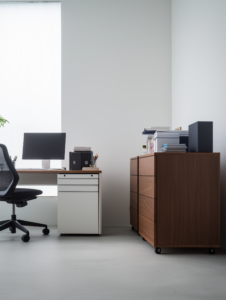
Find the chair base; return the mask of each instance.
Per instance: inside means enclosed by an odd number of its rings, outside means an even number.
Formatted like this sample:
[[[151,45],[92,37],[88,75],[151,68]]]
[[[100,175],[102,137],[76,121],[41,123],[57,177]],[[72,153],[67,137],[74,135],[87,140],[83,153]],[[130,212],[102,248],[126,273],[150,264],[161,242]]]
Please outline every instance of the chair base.
[[[17,221],[16,216],[15,214],[11,216],[11,220],[0,221],[0,231],[2,231],[9,228],[12,234],[15,233],[16,233],[16,229],[18,229],[24,232],[26,235],[28,239],[28,240],[22,238],[23,241],[29,241],[30,238],[29,237],[29,231],[23,226],[25,226],[44,227],[45,229],[43,231],[44,234],[48,234],[49,232],[47,225],[33,222],[26,221],[24,220],[18,220]]]

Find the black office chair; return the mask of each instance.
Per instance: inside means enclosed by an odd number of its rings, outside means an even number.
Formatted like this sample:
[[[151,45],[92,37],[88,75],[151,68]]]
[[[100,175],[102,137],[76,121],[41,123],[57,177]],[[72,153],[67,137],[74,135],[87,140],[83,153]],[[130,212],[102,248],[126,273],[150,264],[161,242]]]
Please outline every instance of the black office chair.
[[[19,207],[23,207],[27,205],[27,201],[36,199],[36,196],[42,194],[42,191],[33,189],[16,188],[17,184],[19,180],[19,176],[15,169],[13,164],[9,156],[6,146],[0,143],[0,201],[4,201],[12,205],[12,213],[11,220],[0,221],[0,231],[4,230],[8,228],[10,229],[11,233],[16,233],[16,228],[24,232],[26,234],[22,236],[22,241],[27,242],[30,240],[29,231],[22,225],[29,226],[44,227],[43,232],[44,235],[48,235],[50,231],[45,224],[41,224],[22,220],[17,220],[15,212],[15,206]]]

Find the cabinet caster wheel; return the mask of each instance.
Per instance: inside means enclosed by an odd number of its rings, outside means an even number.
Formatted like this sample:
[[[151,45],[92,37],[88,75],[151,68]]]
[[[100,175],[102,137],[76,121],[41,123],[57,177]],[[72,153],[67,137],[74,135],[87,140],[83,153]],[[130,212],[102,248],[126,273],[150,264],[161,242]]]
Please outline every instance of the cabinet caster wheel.
[[[23,235],[21,239],[22,239],[23,242],[28,242],[30,239],[29,235],[25,234],[27,235]]]
[[[145,241],[146,241],[143,237],[141,238]]]
[[[161,252],[161,248],[156,247],[155,249],[155,253],[158,254],[162,253]]]
[[[133,226],[130,228],[133,230],[135,230]]]
[[[48,235],[50,231],[48,228],[44,228],[46,229],[42,229],[44,230],[42,231],[44,235]]]
[[[215,252],[215,248],[209,248],[209,254],[214,254]]]

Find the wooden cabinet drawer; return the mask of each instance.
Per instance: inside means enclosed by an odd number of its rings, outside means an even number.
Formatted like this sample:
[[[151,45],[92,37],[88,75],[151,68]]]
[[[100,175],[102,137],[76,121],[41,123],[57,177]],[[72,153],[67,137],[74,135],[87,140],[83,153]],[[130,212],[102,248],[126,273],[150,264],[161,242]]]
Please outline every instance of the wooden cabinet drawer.
[[[130,174],[133,175],[138,175],[138,158],[134,158],[130,160]]]
[[[153,198],[156,198],[156,177],[154,176],[139,176],[139,194],[142,195]]]
[[[137,208],[137,193],[131,192],[130,193],[130,207],[131,207],[136,210],[137,210],[138,206]]]
[[[155,222],[156,220],[156,199],[148,197],[141,195],[139,195],[139,213],[142,215]]]
[[[130,208],[130,224],[135,228],[133,229],[138,230],[138,217],[137,210],[136,210],[131,207]]]
[[[155,156],[153,155],[145,157],[143,157],[139,158],[139,175],[144,175],[148,176],[152,175],[156,175],[155,169]]]
[[[154,222],[151,220],[140,214],[139,215],[139,234],[147,241],[153,246],[155,246],[156,242],[156,222]]]
[[[138,183],[138,176],[130,176],[130,191],[136,193],[137,193]]]

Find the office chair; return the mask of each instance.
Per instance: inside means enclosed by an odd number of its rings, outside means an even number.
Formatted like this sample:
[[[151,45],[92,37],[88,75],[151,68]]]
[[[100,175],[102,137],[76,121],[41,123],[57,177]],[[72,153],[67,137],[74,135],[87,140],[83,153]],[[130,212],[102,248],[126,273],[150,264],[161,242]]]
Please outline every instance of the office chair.
[[[44,235],[48,235],[50,231],[45,224],[41,224],[22,220],[17,220],[15,212],[15,206],[22,208],[28,204],[27,201],[36,199],[36,196],[42,194],[42,191],[34,189],[16,188],[17,184],[19,180],[19,176],[9,156],[8,151],[5,145],[0,144],[0,201],[4,201],[8,203],[8,204],[12,204],[12,213],[11,220],[0,221],[0,231],[4,230],[8,228],[10,229],[11,233],[16,233],[16,228],[24,232],[26,234],[22,236],[22,242],[27,242],[30,240],[29,231],[23,226],[29,226],[44,227],[43,232]]]

